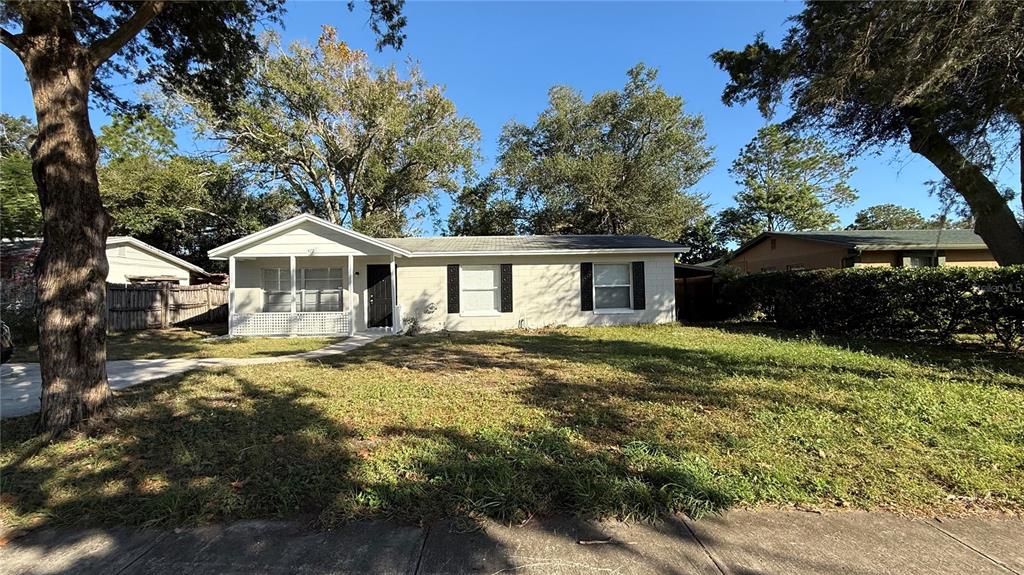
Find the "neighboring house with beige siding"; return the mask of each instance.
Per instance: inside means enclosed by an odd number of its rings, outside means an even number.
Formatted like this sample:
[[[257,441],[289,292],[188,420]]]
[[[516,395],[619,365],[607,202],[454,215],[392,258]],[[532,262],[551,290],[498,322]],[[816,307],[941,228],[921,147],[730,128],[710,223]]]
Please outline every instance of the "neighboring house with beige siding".
[[[276,335],[349,334],[370,329],[400,331],[414,323],[418,329],[465,331],[565,325],[575,326],[674,322],[675,301],[673,268],[675,255],[685,250],[683,246],[644,236],[527,236],[399,238],[373,238],[308,215],[301,215],[210,251],[211,259],[229,261],[229,328],[231,335]]]
[[[157,282],[176,283],[182,285],[188,285],[195,279],[208,276],[206,271],[197,266],[132,237],[124,236],[113,236],[108,238],[106,252],[109,267],[107,283],[142,283]]]
[[[846,230],[841,231],[783,232],[766,232],[747,242],[725,259],[721,265],[733,267],[749,273],[772,271],[872,266],[903,267],[957,266],[975,266],[994,267],[998,265],[981,238],[971,230]]]
[[[187,285],[201,279],[205,281],[210,280],[210,274],[200,267],[132,237],[124,236],[110,236],[107,241],[106,254],[109,266],[106,281],[115,284],[163,282]],[[0,254],[6,267],[11,267],[9,261],[19,261],[34,262],[42,243],[40,238],[25,238],[14,240],[4,240],[0,246]]]

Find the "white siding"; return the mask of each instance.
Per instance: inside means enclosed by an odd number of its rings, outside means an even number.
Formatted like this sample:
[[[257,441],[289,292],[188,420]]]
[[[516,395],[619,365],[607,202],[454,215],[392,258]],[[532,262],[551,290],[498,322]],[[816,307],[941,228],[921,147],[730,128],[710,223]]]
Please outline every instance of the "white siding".
[[[248,255],[349,255],[383,254],[387,252],[381,248],[310,222],[304,222],[299,225],[265,239],[236,253],[236,257],[244,257]]]
[[[496,330],[525,327],[605,325],[673,322],[675,306],[673,258],[670,254],[661,255],[626,254],[617,256],[577,255],[500,257],[397,258],[398,304],[402,305],[402,318],[414,318],[424,330]],[[484,316],[447,314],[447,264],[496,264],[513,263],[513,312]],[[628,262],[645,261],[646,309],[614,314],[580,310],[580,262]],[[289,268],[289,260],[286,256],[236,260],[235,314],[257,313],[262,311],[261,269],[274,267]],[[366,330],[366,270],[368,264],[388,264],[390,256],[355,257],[354,293],[350,300],[354,305],[355,330]],[[296,267],[347,267],[347,257],[324,257],[297,257]],[[347,272],[343,285],[347,286]]]
[[[617,256],[600,255],[493,257],[469,257],[414,259],[400,258],[398,272],[398,296],[405,318],[415,319],[421,328],[428,331],[446,329],[454,331],[477,330],[496,330],[520,327],[533,328],[562,325],[573,326],[651,323],[666,323],[674,321],[675,303],[673,257],[669,254],[660,255],[624,254]],[[447,291],[446,264],[513,264],[513,312],[481,317],[447,313]],[[581,310],[580,262],[627,262],[645,261],[646,309],[616,314],[605,314]]]
[[[129,283],[127,276],[172,276],[178,278],[180,284],[187,285],[189,281],[190,273],[188,269],[143,251],[131,245],[123,244],[109,246],[106,251],[109,267],[107,282],[114,283]]]

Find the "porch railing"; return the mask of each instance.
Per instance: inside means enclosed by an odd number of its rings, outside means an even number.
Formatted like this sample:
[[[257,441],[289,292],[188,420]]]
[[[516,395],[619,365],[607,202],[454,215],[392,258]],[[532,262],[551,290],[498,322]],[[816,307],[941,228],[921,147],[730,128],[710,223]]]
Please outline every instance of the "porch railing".
[[[231,314],[229,319],[230,323],[230,333],[234,336],[275,336],[298,335],[304,336],[323,335],[350,335],[352,323],[351,310],[336,312],[262,312],[247,314]]]

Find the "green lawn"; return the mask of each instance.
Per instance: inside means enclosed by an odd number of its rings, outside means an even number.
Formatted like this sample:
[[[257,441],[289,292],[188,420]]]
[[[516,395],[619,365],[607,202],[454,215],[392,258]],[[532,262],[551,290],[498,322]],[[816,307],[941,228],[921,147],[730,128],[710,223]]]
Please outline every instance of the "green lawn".
[[[25,459],[33,417],[2,423],[2,515],[6,525],[60,524],[179,525],[237,518],[303,517],[324,525],[364,516],[396,516],[410,521],[449,515],[519,521],[533,514],[567,513],[639,519],[680,511],[698,515],[735,505],[779,504],[886,509],[909,513],[955,513],[986,510],[1024,511],[1024,361],[1019,357],[907,345],[839,344],[746,327],[708,328],[657,326],[388,338],[332,362],[251,366],[218,373],[197,373],[118,393],[118,423],[56,443]]]
[[[191,328],[176,328],[164,330],[149,330],[111,334],[107,335],[107,348],[108,360],[177,358],[238,358],[285,355],[318,349],[338,340],[324,337],[282,338],[251,338],[213,339],[226,333],[224,325],[202,325]],[[38,362],[38,350],[35,344],[17,345],[11,362]]]

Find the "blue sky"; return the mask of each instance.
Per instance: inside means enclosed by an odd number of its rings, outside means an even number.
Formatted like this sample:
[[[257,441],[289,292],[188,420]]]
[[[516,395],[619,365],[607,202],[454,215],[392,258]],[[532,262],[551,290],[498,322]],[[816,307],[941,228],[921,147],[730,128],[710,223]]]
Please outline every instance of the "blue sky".
[[[341,39],[369,52],[375,62],[382,65],[416,59],[428,81],[443,85],[461,113],[475,120],[482,133],[480,174],[485,174],[492,167],[501,126],[510,119],[530,123],[545,106],[547,91],[554,84],[568,84],[587,95],[623,86],[629,67],[641,61],[660,70],[659,80],[670,94],[683,96],[687,113],[703,114],[710,144],[715,147],[716,167],[696,188],[710,195],[714,211],[728,206],[738,188],[727,172],[728,166],[764,121],[753,106],[727,108],[719,99],[727,78],[708,58],[718,48],[740,48],[762,30],[770,42],[778,42],[787,28],[786,18],[800,10],[800,2],[558,2],[411,2],[406,5],[408,39],[401,51],[376,52],[363,7],[350,14],[341,2],[289,2],[282,38],[315,42],[324,23],[337,27]],[[856,210],[877,203],[892,202],[914,207],[928,215],[938,211],[938,202],[928,195],[924,182],[940,178],[933,166],[902,147],[858,157],[852,184],[861,194],[857,204],[840,212],[843,224],[850,223]],[[31,97],[18,61],[4,48],[0,57],[0,109],[6,113],[32,115]],[[1006,172],[999,178],[1006,183],[1020,182],[1016,173]],[[108,121],[98,109],[93,116],[95,129]],[[179,141],[186,149],[194,145],[186,133]]]

